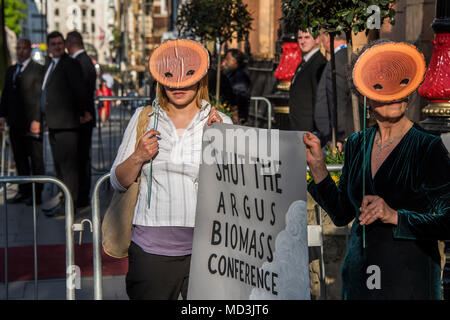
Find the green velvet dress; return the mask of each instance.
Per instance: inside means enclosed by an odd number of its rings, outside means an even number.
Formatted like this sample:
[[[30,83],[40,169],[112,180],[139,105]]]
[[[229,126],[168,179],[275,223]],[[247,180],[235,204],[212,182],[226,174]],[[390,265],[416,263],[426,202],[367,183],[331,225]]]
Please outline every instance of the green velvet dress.
[[[370,160],[374,138],[378,129],[377,125],[366,129],[366,152],[367,168],[363,173],[363,131],[356,133],[349,137],[345,146],[345,161],[341,178],[338,188],[329,176],[318,184],[309,183],[308,190],[321,207],[326,211],[337,226],[344,226],[359,216],[362,199],[362,175],[365,175],[365,195],[376,195],[384,199],[389,206],[398,211],[398,225],[385,224],[378,220],[367,226],[365,233],[366,248],[363,248],[363,229],[357,218],[353,223],[348,248],[341,271],[343,299],[442,299],[440,257],[437,240],[450,240],[450,160],[448,152],[440,138],[425,131],[415,123],[385,160],[372,180]],[[380,288],[373,288],[367,283],[372,281],[374,273],[368,266],[378,266],[380,271]]]

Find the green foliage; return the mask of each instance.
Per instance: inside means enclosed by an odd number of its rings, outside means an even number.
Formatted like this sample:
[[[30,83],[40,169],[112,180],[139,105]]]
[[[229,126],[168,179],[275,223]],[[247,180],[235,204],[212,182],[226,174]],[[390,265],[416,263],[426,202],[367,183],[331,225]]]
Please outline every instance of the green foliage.
[[[333,148],[333,150],[329,147],[331,146],[326,146],[325,149],[325,163],[328,165],[339,164],[343,164],[344,162],[344,152],[339,151],[337,147]],[[330,172],[330,175],[334,182],[338,185],[342,174],[342,171],[338,171],[336,172]],[[307,183],[310,183],[313,179],[310,173],[308,171],[307,176]]]
[[[219,101],[217,103],[216,98],[214,95],[210,94],[209,93],[210,105],[216,107],[217,110],[225,114],[231,118],[235,123],[234,118],[234,114],[238,111],[233,111],[230,105],[229,105],[225,102],[221,101],[220,97],[219,96]]]
[[[203,41],[216,41],[216,39],[223,43],[235,37],[238,41],[242,41],[246,39],[251,29],[251,23],[253,19],[247,9],[247,5],[242,3],[242,0],[191,0],[182,4],[179,10],[179,14],[176,22],[179,33],[190,31],[197,36]]]
[[[287,30],[294,32],[299,29],[304,30],[310,29],[315,36],[322,28],[330,32],[338,32],[343,31],[348,35],[366,30],[368,19],[372,16],[373,12],[367,12],[370,5],[377,5],[380,9],[380,13],[381,23],[385,18],[389,18],[389,23],[394,24],[395,11],[392,6],[396,0],[367,0],[363,1],[355,0],[282,0],[283,21]]]
[[[112,31],[112,39],[109,43],[109,44],[112,49],[116,49],[121,47],[121,38],[122,34],[118,26],[113,26]]]
[[[21,23],[27,16],[25,12],[27,7],[23,0],[4,0],[4,4],[5,6],[4,10],[5,14],[5,25],[14,32],[19,36],[21,32]]]

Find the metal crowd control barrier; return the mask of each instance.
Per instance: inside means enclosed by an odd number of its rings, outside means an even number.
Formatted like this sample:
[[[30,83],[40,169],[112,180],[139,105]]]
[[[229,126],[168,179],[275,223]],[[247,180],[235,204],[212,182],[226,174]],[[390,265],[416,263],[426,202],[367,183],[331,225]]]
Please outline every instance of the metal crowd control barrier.
[[[253,126],[258,127],[258,118],[260,118],[259,114],[258,113],[258,103],[259,101],[263,101],[266,103],[267,107],[267,129],[271,129],[272,123],[272,105],[270,101],[267,98],[263,97],[251,97],[251,100],[256,102],[255,103],[254,111],[255,125]]]
[[[9,176],[10,174],[16,172],[14,171],[16,170],[11,168],[12,158],[12,150],[10,141],[7,145],[7,141],[9,137],[9,128],[5,123],[5,127],[2,132],[2,136],[1,155],[1,170],[0,175],[1,177],[6,176],[4,175]],[[8,157],[7,162],[7,167],[6,169],[5,161],[6,153]],[[6,170],[6,175],[5,173]]]
[[[93,165],[93,170],[103,173],[107,172],[108,168],[112,165],[113,157],[118,147],[125,128],[135,109],[140,106],[145,105],[144,101],[150,101],[152,97],[146,96],[97,96],[95,99],[95,103],[97,107],[97,127],[96,125],[98,144],[98,148],[97,159],[92,158],[97,161],[97,167]],[[101,119],[98,114],[98,110],[100,109],[100,105],[105,101],[116,102],[120,102],[120,104],[110,108],[110,115],[109,120],[106,127],[101,123]],[[105,129],[108,129],[109,141],[108,140],[109,151],[106,160],[103,143],[103,135]],[[112,126],[113,122],[118,124],[118,133],[114,134]]]
[[[342,170],[343,166],[342,164],[331,164],[333,165],[328,165],[326,166],[328,171],[331,172],[338,172]],[[349,236],[349,230],[348,226],[349,225],[345,226],[346,245],[348,248]],[[308,165],[307,167],[307,171],[310,172],[310,169]]]
[[[66,300],[75,300],[75,284],[76,276],[74,266],[75,266],[74,245],[74,230],[73,226],[74,216],[74,210],[72,196],[67,186],[59,180],[53,177],[45,176],[34,176],[30,177],[20,176],[14,177],[0,177],[0,182],[4,187],[4,192],[3,197],[5,209],[5,277],[6,299],[8,299],[8,221],[8,210],[6,184],[11,183],[15,184],[22,183],[32,183],[33,191],[33,230],[34,236],[33,240],[34,246],[34,276],[35,286],[34,288],[35,300],[38,296],[38,288],[37,283],[38,279],[37,250],[37,229],[36,204],[35,183],[53,183],[60,187],[64,194],[65,200],[65,224],[66,246]]]
[[[103,125],[99,116],[97,116],[97,128],[96,126],[98,144],[97,157],[93,156],[93,160],[97,160],[97,166],[93,165],[93,169],[98,172],[103,173],[107,172],[108,168],[112,165],[113,157],[118,147],[127,123],[131,117],[132,113],[138,107],[146,104],[145,101],[151,101],[151,97],[147,96],[99,96],[95,98],[97,109],[97,114],[100,106],[104,101],[116,102],[120,102],[120,104],[113,107],[111,106],[110,118],[106,126]],[[258,127],[258,119],[264,120],[265,118],[258,114],[261,101],[264,102],[267,108],[267,129],[272,129],[272,104],[266,97],[251,97],[251,101],[255,102],[254,108],[255,112],[255,127]],[[105,156],[105,150],[103,142],[105,133],[106,128],[109,137],[107,154]],[[118,123],[119,129],[117,134],[113,132],[112,123]],[[93,153],[95,152],[93,148]]]
[[[308,226],[308,231],[312,231],[318,233],[318,237],[317,241],[309,246],[315,246],[320,247],[320,296],[322,300],[326,300],[326,279],[324,257],[323,234],[323,224],[322,209],[317,203],[314,207],[315,212],[317,221],[318,221],[319,225],[315,226]],[[335,165],[327,165],[327,170],[330,172],[337,172],[342,170],[343,165],[337,164]],[[348,247],[348,226],[346,226],[346,244]],[[307,171],[310,172],[310,169],[307,165]]]
[[[102,300],[103,295],[102,286],[102,265],[101,254],[102,250],[101,243],[101,228],[100,205],[99,193],[101,185],[106,181],[109,181],[110,173],[107,173],[98,179],[94,187],[91,201],[92,203],[92,213],[93,235],[93,259],[94,281],[94,300]]]
[[[93,189],[92,200],[92,214],[93,236],[93,259],[94,281],[94,300],[102,300],[103,295],[102,286],[102,265],[101,254],[102,250],[101,243],[101,228],[100,205],[99,191],[101,186],[105,181],[109,181],[110,173],[107,173],[98,179]],[[323,250],[323,244],[321,240],[320,245],[321,263],[320,267],[322,276],[321,282],[325,285],[325,272]],[[330,171],[338,171],[342,170],[342,165],[327,165],[327,169]],[[318,210],[320,227],[322,227],[321,209],[317,206],[314,210]],[[326,293],[323,290],[320,296],[325,297]],[[323,233],[321,229],[319,233]],[[309,172],[309,167],[306,168]]]

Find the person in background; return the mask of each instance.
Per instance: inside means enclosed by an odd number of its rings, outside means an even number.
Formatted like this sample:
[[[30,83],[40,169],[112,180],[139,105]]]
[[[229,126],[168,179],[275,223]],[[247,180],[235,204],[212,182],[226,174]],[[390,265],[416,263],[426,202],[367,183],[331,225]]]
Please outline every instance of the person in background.
[[[111,170],[111,183],[114,189],[124,192],[139,176],[141,179],[137,203],[135,209],[129,254],[129,267],[126,279],[126,290],[130,299],[178,299],[180,294],[186,300],[189,277],[190,260],[192,248],[203,132],[205,125],[210,125],[214,122],[232,123],[231,119],[215,110],[209,103],[207,74],[209,58],[208,53],[201,44],[190,40],[172,40],[164,43],[155,50],[150,59],[150,71],[157,84],[158,103],[150,114],[150,120],[145,134],[141,137],[137,137],[136,130],[142,107],[138,108],[128,124],[121,144]],[[153,159],[151,176],[149,175],[150,159]],[[185,66],[186,56],[193,62]],[[152,188],[148,188],[150,178]],[[136,140],[140,141],[135,149]],[[175,51],[183,54],[174,55]],[[173,62],[166,65],[167,60]]]
[[[99,112],[99,116],[101,120],[101,123],[105,123],[109,118],[110,114],[110,109],[111,101],[105,100],[107,101],[102,101],[100,104],[101,106],[98,111]],[[107,85],[107,81],[103,79],[102,78],[100,87],[97,89],[96,96],[113,96],[112,91]]]
[[[336,67],[337,114],[336,143],[339,150],[342,150],[343,143],[348,136],[354,132],[352,101],[349,83],[347,77],[348,62],[347,51],[347,44],[344,32],[336,35],[334,39],[334,47]],[[332,125],[334,117],[333,88],[331,69],[331,61],[327,62],[318,85],[314,116],[315,124],[320,139],[323,147],[332,140]],[[326,51],[330,54],[330,35],[323,31],[320,36],[323,45]]]
[[[126,96],[131,98],[134,97],[138,97],[139,95],[133,82],[130,82],[128,85],[128,91]],[[132,101],[127,101],[126,104],[127,105],[133,109],[136,109],[139,105],[140,102],[137,100],[130,100]]]
[[[319,37],[314,38],[311,33],[298,30],[298,42],[303,55],[301,64],[299,64],[291,82],[289,97],[289,118],[291,130],[302,131],[310,131],[312,132],[316,130],[314,123],[315,104],[317,87],[324,68],[327,62],[325,58],[321,53],[319,49],[320,41]]]
[[[39,64],[33,61],[31,57],[31,43],[29,39],[22,38],[18,40],[16,48],[17,56],[17,63],[7,69],[6,74],[5,83],[2,93],[0,105],[0,126],[4,127],[6,121],[9,126],[9,133],[18,176],[45,175],[45,170],[43,158],[43,140],[39,99],[41,92],[41,88],[43,77],[43,67]],[[8,203],[18,203],[23,202],[28,205],[32,205],[32,188],[31,184],[19,184],[19,191],[14,198],[8,200]],[[36,203],[41,205],[42,184],[36,184]]]
[[[85,51],[82,37],[80,33],[76,31],[72,31],[67,34],[65,45],[70,56],[78,61],[82,68],[84,82],[86,89],[86,105],[84,115],[80,117],[80,134],[78,147],[79,179],[79,183],[78,200],[75,204],[75,208],[84,208],[90,205],[91,173],[91,156],[92,132],[95,125],[95,105],[94,98],[97,74],[92,60]]]
[[[247,74],[244,69],[245,67],[245,61],[246,57],[244,53],[243,53],[237,49],[231,49],[227,51],[227,52],[223,61],[222,66],[224,69],[225,74],[229,80],[232,87],[235,98],[235,103],[237,107],[239,119],[241,120],[241,123],[245,124],[248,119],[249,108],[250,102],[250,80]]]
[[[220,73],[220,94],[219,98],[222,103],[227,105],[231,107],[236,105],[235,100],[235,96],[231,85],[229,80],[222,70]],[[208,86],[210,94],[214,99],[216,95],[217,73],[217,68],[212,62],[208,71]]]

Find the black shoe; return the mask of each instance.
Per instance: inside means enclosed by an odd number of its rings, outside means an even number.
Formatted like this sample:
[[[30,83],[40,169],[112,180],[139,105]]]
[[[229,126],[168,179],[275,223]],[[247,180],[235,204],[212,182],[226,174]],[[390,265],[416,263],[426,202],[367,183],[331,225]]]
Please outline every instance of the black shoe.
[[[25,201],[25,203],[27,206],[32,206],[33,204],[33,197],[31,197],[29,198]],[[37,196],[36,194],[36,205],[41,205],[42,203],[42,201],[41,196]]]
[[[7,203],[10,204],[15,204],[25,202],[29,199],[30,199],[30,197],[29,195],[25,195],[19,192],[12,198],[11,199],[7,199]]]

